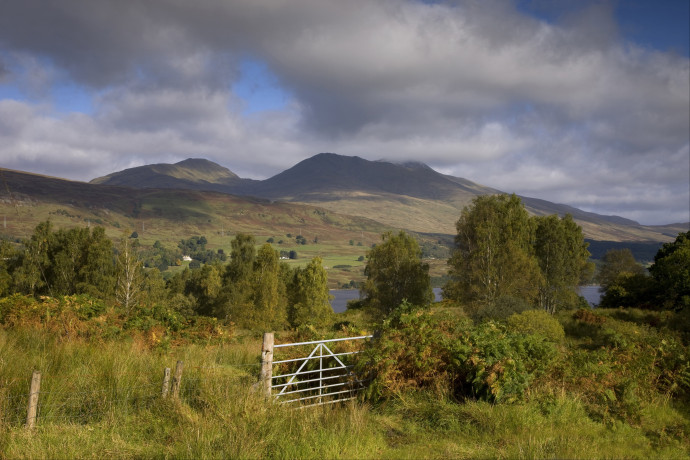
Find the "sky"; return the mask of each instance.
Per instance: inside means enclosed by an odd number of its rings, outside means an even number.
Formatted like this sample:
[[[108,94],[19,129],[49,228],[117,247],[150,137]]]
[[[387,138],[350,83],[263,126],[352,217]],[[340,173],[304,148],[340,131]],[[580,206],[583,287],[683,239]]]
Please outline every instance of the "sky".
[[[188,158],[208,158],[247,178],[266,179],[318,153],[329,152],[375,160],[422,161],[437,170],[509,192],[566,204],[597,213],[627,217],[647,225],[690,221],[690,1],[686,0],[193,0],[3,0],[0,4],[0,166],[76,180],[87,180],[129,167],[155,163],[173,163]]]

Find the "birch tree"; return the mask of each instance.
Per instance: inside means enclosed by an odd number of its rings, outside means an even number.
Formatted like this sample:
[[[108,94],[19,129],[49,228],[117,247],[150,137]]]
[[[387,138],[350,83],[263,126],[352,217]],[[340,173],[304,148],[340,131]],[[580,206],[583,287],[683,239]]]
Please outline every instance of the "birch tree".
[[[130,238],[122,237],[119,247],[119,252],[117,258],[117,273],[116,296],[117,300],[127,313],[130,313],[132,309],[138,305],[143,283],[143,267],[142,263],[139,259],[136,249]]]
[[[455,240],[456,247],[449,260],[449,275],[451,279],[444,288],[443,294],[445,298],[463,302],[473,315],[479,313],[484,309],[494,308],[499,303],[513,303],[514,299],[529,304],[535,303],[543,279],[539,269],[532,244],[534,239],[535,225],[522,204],[521,200],[515,195],[493,195],[474,198],[471,206],[464,208],[456,225],[457,233]]]

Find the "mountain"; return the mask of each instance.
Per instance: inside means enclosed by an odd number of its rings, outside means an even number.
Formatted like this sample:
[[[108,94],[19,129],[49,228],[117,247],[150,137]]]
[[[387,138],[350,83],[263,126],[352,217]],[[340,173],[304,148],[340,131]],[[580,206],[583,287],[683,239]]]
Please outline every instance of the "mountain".
[[[256,185],[253,191],[260,196],[295,201],[321,202],[339,198],[352,192],[404,196],[433,200],[445,200],[455,198],[460,191],[474,196],[478,193],[490,193],[492,190],[473,184],[476,189],[465,187],[447,178],[422,163],[396,164],[384,161],[371,161],[356,157],[350,157],[329,153],[322,153],[303,161],[291,168]]]
[[[439,173],[423,163],[413,162],[398,164],[385,161],[374,161],[328,153],[322,153],[302,161],[291,168],[263,181],[242,180],[225,168],[205,160],[188,160],[172,165],[150,165],[123,171],[91,181],[102,184],[136,187],[190,188],[202,190],[213,190],[231,194],[315,205],[343,214],[368,218],[389,226],[424,233],[454,234],[456,222],[462,209],[476,196],[504,192],[468,180]],[[675,237],[674,230],[685,226],[655,227],[643,226],[634,221],[616,216],[605,216],[535,198],[521,197],[528,211],[535,215],[572,214],[589,239],[605,241],[669,241]]]
[[[157,239],[174,244],[181,239],[204,234],[221,245],[220,235],[233,235],[243,231],[264,238],[269,236],[282,237],[289,233],[318,236],[319,240],[345,242],[356,237],[373,243],[387,227],[381,223],[356,216],[345,216],[318,207],[286,202],[274,202],[264,199],[203,190],[152,188],[136,188],[75,181],[0,168],[0,236],[13,239],[28,237],[39,222],[50,220],[58,227],[67,228],[92,225],[102,225],[110,237],[117,238],[135,229],[139,230],[140,238],[151,244]],[[191,164],[196,168],[210,166],[212,171],[220,171],[213,166],[193,160]],[[195,178],[188,178],[181,183],[192,183]],[[229,238],[224,238],[221,243],[229,246]],[[228,174],[220,174],[220,180],[225,180]],[[189,166],[189,162],[182,162],[182,167]],[[167,168],[156,168],[159,172]]]
[[[155,164],[136,167],[127,169],[94,179],[89,183],[94,184],[140,188],[164,188],[205,190],[226,192],[230,188],[243,184],[251,183],[251,180],[240,178],[230,170],[206,159],[194,159],[190,158],[174,164]]]

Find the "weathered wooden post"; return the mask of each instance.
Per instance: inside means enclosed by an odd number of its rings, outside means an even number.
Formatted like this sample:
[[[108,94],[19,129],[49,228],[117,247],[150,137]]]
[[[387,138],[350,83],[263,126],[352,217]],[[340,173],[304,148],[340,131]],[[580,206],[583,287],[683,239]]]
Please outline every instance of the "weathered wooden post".
[[[175,371],[172,382],[172,386],[171,390],[173,398],[178,398],[181,385],[181,381],[183,368],[183,361],[177,361]]]
[[[171,370],[170,368],[165,368],[164,371],[164,378],[163,380],[161,394],[162,398],[166,398],[169,390],[169,384],[170,380]]]
[[[262,389],[265,396],[270,397],[271,393],[272,375],[273,358],[274,336],[274,332],[264,332],[263,339],[261,357],[261,367],[260,380]]]
[[[29,429],[33,429],[35,425],[37,416],[38,404],[40,389],[41,379],[41,375],[40,371],[34,370],[32,376],[27,410],[26,427]]]

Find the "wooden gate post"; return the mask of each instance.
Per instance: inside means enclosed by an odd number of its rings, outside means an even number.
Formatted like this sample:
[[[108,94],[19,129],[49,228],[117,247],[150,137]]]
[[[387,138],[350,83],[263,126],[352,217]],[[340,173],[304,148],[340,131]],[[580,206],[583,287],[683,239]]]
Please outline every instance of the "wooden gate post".
[[[33,429],[35,425],[37,416],[38,403],[40,390],[41,379],[41,375],[40,371],[34,370],[32,376],[28,403],[26,423],[26,427],[29,429]]]
[[[271,393],[273,357],[274,337],[274,332],[264,332],[263,339],[261,357],[261,367],[260,380],[263,392],[265,396],[270,397]]]
[[[165,368],[164,371],[164,377],[162,385],[161,395],[164,399],[167,395],[169,390],[169,384],[170,380],[171,370],[170,368]]]
[[[181,381],[183,369],[183,361],[177,361],[175,371],[172,382],[172,386],[171,390],[173,398],[178,398],[181,385]]]

